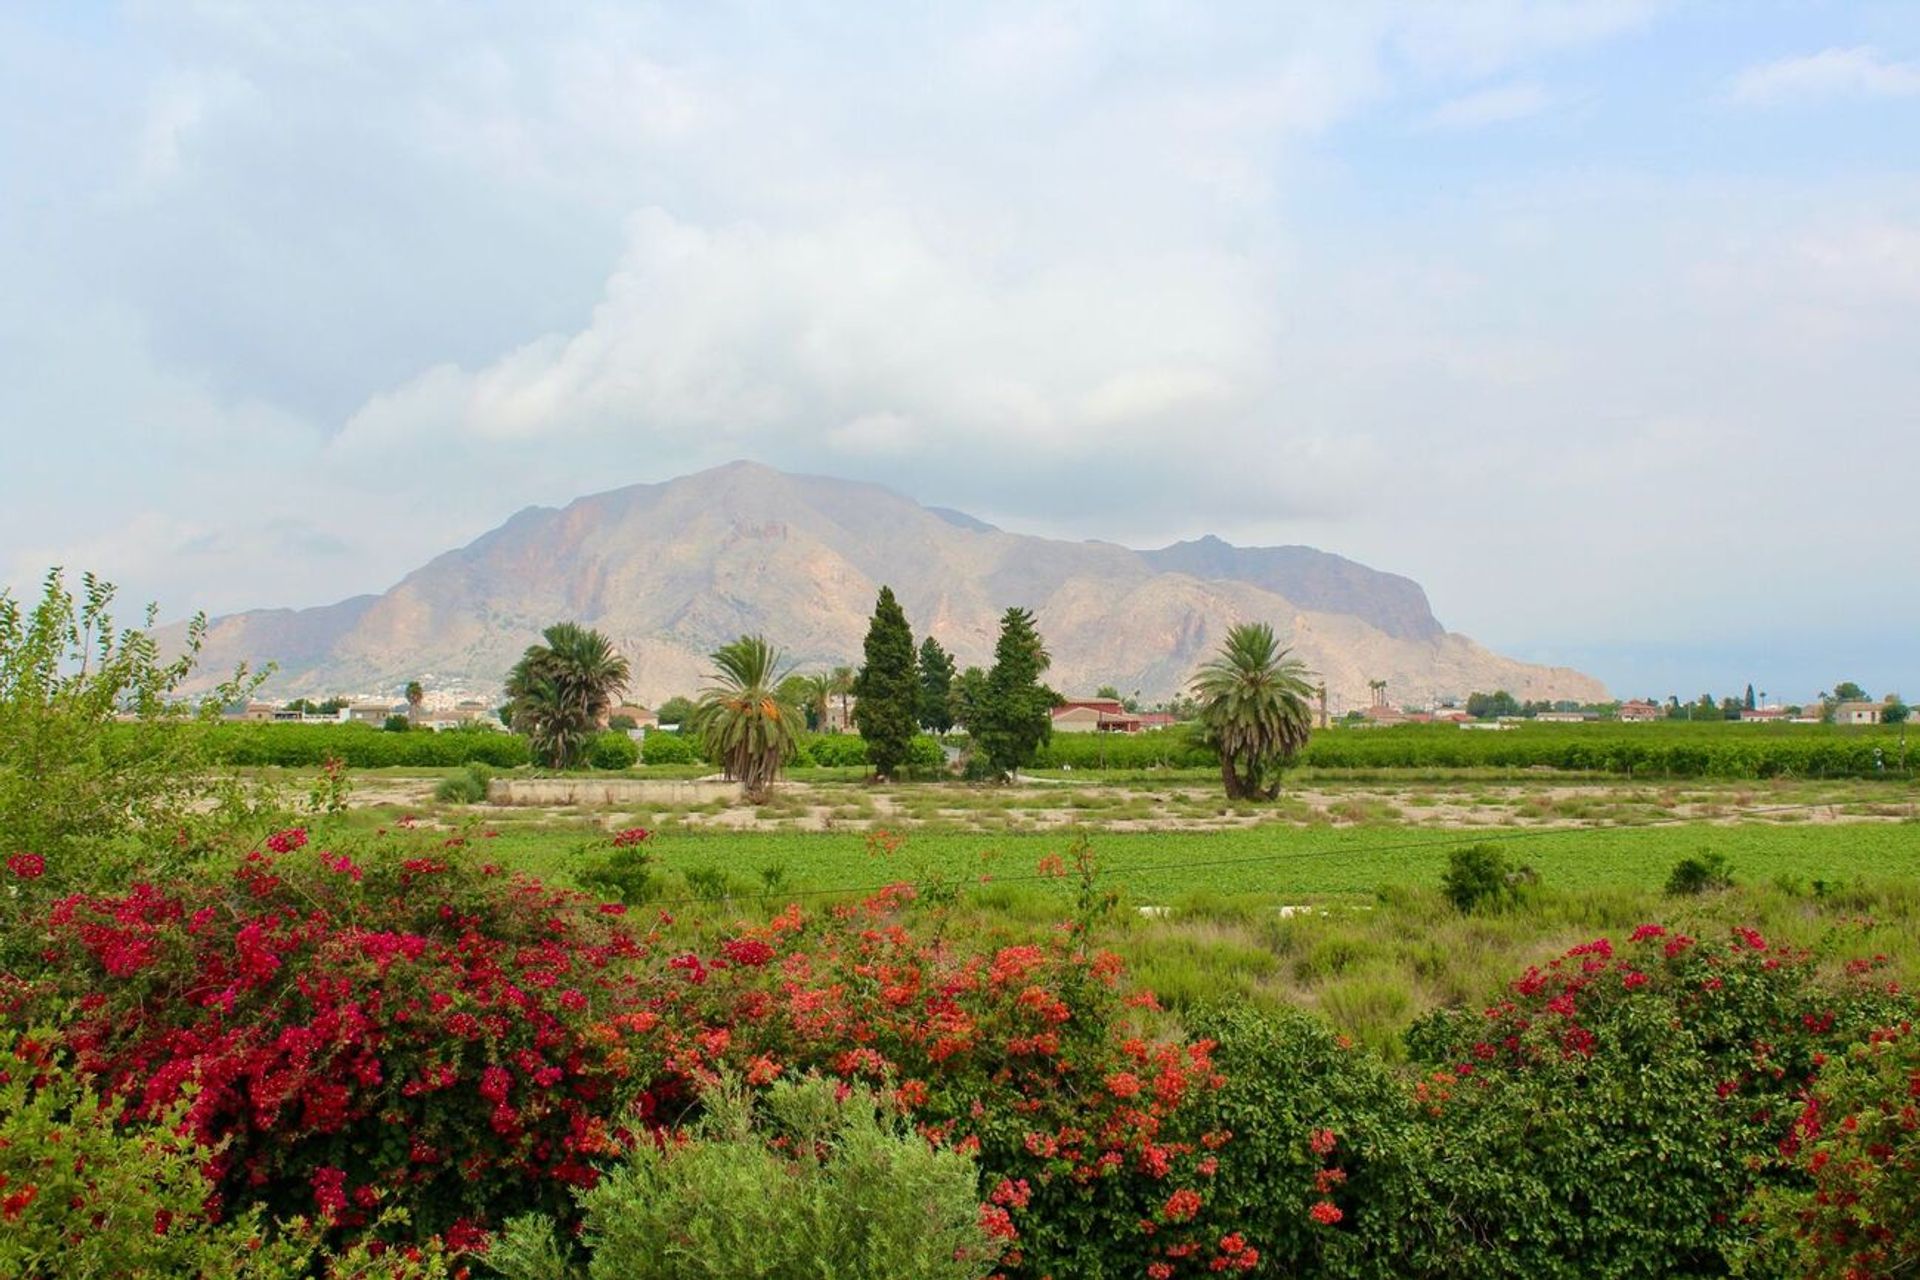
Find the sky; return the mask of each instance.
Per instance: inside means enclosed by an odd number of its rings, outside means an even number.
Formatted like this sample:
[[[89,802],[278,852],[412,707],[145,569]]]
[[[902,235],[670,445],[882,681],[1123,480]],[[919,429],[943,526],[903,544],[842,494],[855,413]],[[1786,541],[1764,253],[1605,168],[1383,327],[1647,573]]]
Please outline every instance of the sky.
[[[1920,7],[1911,3],[1369,3],[860,4],[82,3],[0,6],[0,585],[28,591],[50,564],[96,571],[166,614],[317,604],[377,590],[525,508],[739,459],[869,481],[1021,531],[1150,546],[1211,532],[1240,543],[1309,543],[1419,580],[1444,623],[1510,655],[1582,666],[1624,696],[1763,690],[1796,701],[1843,680],[1920,694]]]

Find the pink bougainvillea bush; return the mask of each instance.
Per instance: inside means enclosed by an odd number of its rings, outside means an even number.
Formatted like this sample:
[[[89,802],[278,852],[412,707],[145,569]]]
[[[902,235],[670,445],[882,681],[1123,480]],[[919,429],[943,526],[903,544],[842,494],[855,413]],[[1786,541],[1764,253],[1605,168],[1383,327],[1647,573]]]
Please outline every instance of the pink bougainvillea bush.
[[[1199,1126],[1196,1103],[1221,1084],[1206,1042],[1155,1042],[1132,1024],[1153,1000],[1125,993],[1118,962],[1069,925],[1034,944],[981,948],[916,932],[909,888],[809,914],[794,906],[763,925],[662,937],[671,919],[499,873],[456,839],[430,849],[388,842],[344,852],[290,828],[224,869],[177,883],[58,897],[46,908],[40,968],[10,984],[15,1009],[74,1006],[66,1047],[135,1124],[184,1105],[187,1126],[209,1151],[213,1215],[261,1205],[275,1215],[313,1214],[351,1240],[402,1207],[411,1232],[477,1248],[505,1217],[531,1208],[567,1218],[573,1198],[636,1141],[657,1141],[695,1116],[700,1089],[726,1070],[761,1088],[801,1070],[883,1087],[929,1142],[976,1156],[983,1171],[982,1222],[1005,1246],[1005,1274],[1093,1274],[1116,1259],[1149,1258],[1162,1276],[1254,1267],[1259,1247],[1216,1218],[1208,1188],[1229,1135]]]
[[[1819,1078],[1794,1121],[1789,1143],[1793,1166],[1804,1175],[1804,1183],[1772,1189],[1761,1201],[1766,1221],[1773,1231],[1757,1254],[1783,1274],[1807,1278],[1834,1276],[1855,1280],[1920,1273],[1920,1094],[1920,1036],[1910,1021],[1879,1029],[1840,1056],[1821,1064]]]
[[[408,857],[385,849],[368,858],[316,848],[299,829],[281,832],[225,872],[165,886],[137,883],[121,894],[63,896],[48,907],[43,969],[32,998],[75,1000],[78,1013],[65,1036],[77,1062],[135,1121],[164,1114],[184,1100],[187,1125],[209,1149],[215,1211],[259,1202],[277,1214],[314,1213],[347,1230],[371,1222],[384,1204],[403,1203],[416,1230],[460,1237],[507,1210],[565,1204],[567,1188],[592,1183],[595,1164],[649,1121],[658,1058],[624,1014],[636,1009],[647,938],[585,897],[506,877],[450,847]]]
[[[479,1254],[509,1217],[544,1213],[565,1243],[582,1220],[580,1197],[636,1151],[683,1144],[700,1119],[703,1091],[723,1077],[760,1092],[804,1076],[885,1098],[901,1125],[978,1169],[979,1222],[1007,1278],[1254,1274],[1498,1276],[1718,1274],[1787,1254],[1866,1273],[1911,1249],[1913,1006],[1870,957],[1843,967],[1776,946],[1750,929],[1705,941],[1649,924],[1622,940],[1597,939],[1522,975],[1483,1010],[1429,1018],[1410,1035],[1411,1069],[1352,1048],[1311,1015],[1234,1006],[1187,1011],[1176,1025],[1099,945],[1088,891],[1073,921],[986,939],[897,885],[862,901],[788,907],[765,920],[699,923],[502,873],[463,840],[405,831],[346,846],[293,827],[183,877],[108,891],[50,893],[37,859],[8,865],[26,909],[7,925],[16,962],[0,979],[0,1030],[60,1024],[57,1049],[130,1137],[167,1125],[199,1154],[209,1222],[312,1220],[327,1246],[393,1258]],[[642,871],[638,831],[617,850]],[[84,1230],[53,1215],[45,1231]]]
[[[1435,1020],[1414,1039],[1430,1065],[1413,1090],[1434,1161],[1423,1177],[1445,1214],[1400,1243],[1403,1253],[1427,1274],[1519,1276],[1721,1274],[1747,1250],[1758,1229],[1751,1200],[1757,1189],[1795,1182],[1796,1120],[1824,1060],[1913,1008],[1909,999],[1882,979],[1873,960],[1857,962],[1837,979],[1824,974],[1813,955],[1771,944],[1753,929],[1734,929],[1726,941],[1701,940],[1649,923],[1620,944],[1598,938],[1526,973],[1480,1015]]]

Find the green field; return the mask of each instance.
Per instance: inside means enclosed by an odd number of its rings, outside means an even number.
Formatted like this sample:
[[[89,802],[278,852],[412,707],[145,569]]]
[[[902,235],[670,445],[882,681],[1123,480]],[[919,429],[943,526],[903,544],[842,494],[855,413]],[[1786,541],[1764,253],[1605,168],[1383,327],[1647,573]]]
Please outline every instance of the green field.
[[[1166,902],[1193,893],[1255,893],[1304,898],[1371,893],[1385,884],[1437,885],[1450,852],[1474,841],[1497,842],[1512,860],[1533,866],[1550,886],[1567,889],[1660,887],[1677,859],[1706,850],[1723,853],[1744,879],[1764,882],[1784,877],[1826,882],[1920,877],[1920,822],[1899,821],[1837,824],[1749,822],[1730,825],[1691,823],[1586,829],[1451,831],[1380,826],[1304,829],[1277,826],[1215,831],[1116,832],[1084,827],[1104,883],[1140,903]],[[1067,832],[978,833],[914,831],[891,857],[873,854],[865,832],[665,830],[651,845],[660,867],[671,874],[722,872],[737,895],[761,894],[761,869],[779,868],[783,892],[849,890],[931,875],[953,880],[1028,884],[1042,889],[1058,883],[1034,871],[1043,856],[1066,853],[1075,836]],[[487,847],[506,866],[564,879],[597,837],[563,829],[506,829]],[[685,897],[684,890],[669,887],[662,896]]]

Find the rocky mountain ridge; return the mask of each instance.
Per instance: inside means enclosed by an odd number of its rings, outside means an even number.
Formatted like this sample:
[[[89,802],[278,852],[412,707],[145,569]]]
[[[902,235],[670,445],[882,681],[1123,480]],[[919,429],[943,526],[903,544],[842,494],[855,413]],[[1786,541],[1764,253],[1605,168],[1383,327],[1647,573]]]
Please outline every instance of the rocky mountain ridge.
[[[659,484],[636,485],[581,498],[562,508],[528,508],[466,546],[438,556],[384,593],[311,609],[254,611],[215,619],[202,669],[222,670],[241,660],[280,664],[270,689],[287,694],[396,688],[421,675],[494,684],[545,625],[569,618],[604,630],[632,659],[635,698],[649,702],[699,687],[713,647],[744,632],[764,632],[804,669],[856,662],[878,585],[893,585],[919,637],[931,630],[964,665],[989,663],[999,615],[1010,604],[1033,608],[1054,659],[1050,683],[1079,696],[1107,683],[1152,701],[1177,692],[1235,622],[1265,619],[1326,680],[1335,708],[1365,705],[1368,680],[1385,679],[1397,703],[1504,688],[1523,698],[1601,698],[1605,687],[1579,672],[1509,660],[1441,627],[1417,583],[1308,547],[1241,548],[1211,537],[1150,551],[1008,533],[957,511],[927,508],[877,485],[798,475],[743,461]]]

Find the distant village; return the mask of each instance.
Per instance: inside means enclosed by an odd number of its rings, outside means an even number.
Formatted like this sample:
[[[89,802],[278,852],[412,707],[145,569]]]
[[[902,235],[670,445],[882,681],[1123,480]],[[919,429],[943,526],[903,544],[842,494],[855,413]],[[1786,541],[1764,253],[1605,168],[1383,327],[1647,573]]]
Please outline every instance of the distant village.
[[[1452,724],[1468,730],[1503,730],[1530,722],[1563,724],[1672,721],[1862,725],[1905,722],[1909,709],[1897,693],[1869,699],[1857,685],[1842,682],[1837,691],[1797,705],[1766,701],[1749,686],[1744,697],[1652,700],[1648,698],[1583,704],[1567,701],[1520,701],[1505,691],[1436,698],[1414,704],[1393,702],[1386,680],[1374,680],[1369,705],[1330,714],[1327,690],[1321,686],[1314,707],[1318,727],[1378,728],[1417,724]],[[359,724],[384,729],[507,731],[497,691],[459,684],[428,690],[418,682],[409,687],[415,697],[359,693],[284,702],[256,700],[228,708],[224,718],[237,722]],[[1167,729],[1192,718],[1193,706],[1182,697],[1147,709],[1104,686],[1095,696],[1061,699],[1052,710],[1054,732],[1139,734]],[[654,709],[631,703],[613,707],[607,723],[638,738],[656,729],[676,730],[685,699],[675,698]],[[816,732],[852,732],[852,707],[858,700],[849,695],[829,702]]]

